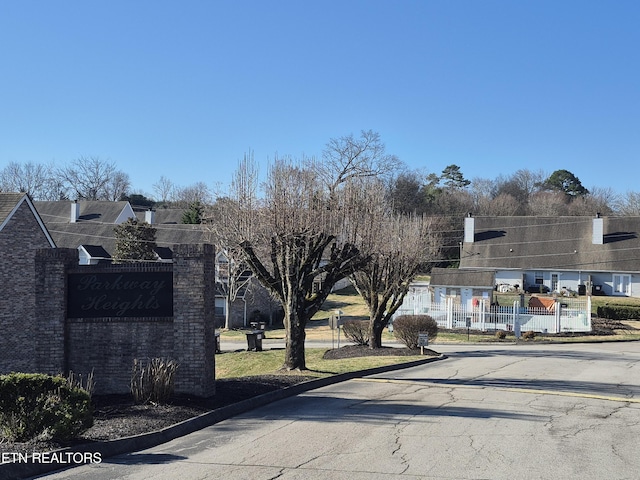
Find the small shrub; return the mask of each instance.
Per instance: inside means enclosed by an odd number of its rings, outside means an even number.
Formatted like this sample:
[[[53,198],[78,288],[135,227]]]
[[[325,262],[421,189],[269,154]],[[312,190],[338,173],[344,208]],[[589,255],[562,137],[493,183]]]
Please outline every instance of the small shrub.
[[[343,323],[342,328],[344,335],[350,340],[358,345],[369,345],[369,321],[355,320],[350,320]]]
[[[416,349],[418,346],[418,335],[421,333],[428,333],[430,342],[437,337],[438,329],[437,322],[431,317],[427,315],[402,315],[395,318],[393,322],[393,330],[395,337],[404,343],[409,349]]]
[[[619,320],[640,319],[640,307],[634,306],[612,305],[606,305],[597,307],[597,317],[613,320]]]
[[[92,397],[95,387],[94,373],[93,370],[85,377],[81,374],[76,374],[71,370],[67,378],[68,385],[72,388],[77,388],[86,391],[90,398]]]
[[[502,330],[499,330],[495,332],[496,339],[503,340],[506,338],[507,334],[506,332]]]
[[[522,334],[522,338],[527,340],[531,340],[535,339],[536,334],[535,332],[530,330],[531,331],[526,331],[523,333]]]
[[[154,358],[145,363],[138,359],[134,359],[131,378],[131,392],[136,403],[142,404],[147,403],[162,404],[167,403],[173,394],[174,390],[175,376],[178,366],[177,361],[158,358]]]
[[[63,440],[70,440],[93,424],[93,415],[89,391],[73,385],[65,377],[40,374],[12,373],[7,375],[0,375],[0,437],[13,441],[24,442],[39,436]]]

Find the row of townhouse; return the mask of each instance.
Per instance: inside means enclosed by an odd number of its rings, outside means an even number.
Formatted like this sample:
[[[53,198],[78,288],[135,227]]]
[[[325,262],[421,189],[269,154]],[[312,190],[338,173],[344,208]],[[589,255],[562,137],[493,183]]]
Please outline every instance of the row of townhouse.
[[[182,224],[183,210],[167,208],[137,210],[127,201],[112,202],[106,201],[32,201],[28,195],[23,193],[0,193],[0,247],[3,252],[3,268],[7,275],[23,278],[16,285],[33,285],[33,253],[38,248],[70,248],[79,250],[79,265],[93,265],[111,261],[116,244],[114,227],[132,218],[149,223],[156,229],[156,254],[158,262],[172,262],[172,250],[175,245],[212,243],[211,229],[202,225]],[[267,316],[273,315],[277,307],[266,292],[254,281],[248,281],[231,304],[228,326],[233,328],[246,326],[257,311]],[[225,279],[223,274],[219,280],[215,306],[217,325],[223,327],[228,306],[223,283]],[[216,253],[216,267],[223,271],[229,260],[221,250]],[[8,312],[11,308],[7,307],[2,310]],[[43,241],[34,241],[41,237]],[[20,262],[15,261],[20,256]]]
[[[480,305],[489,306],[494,302],[494,292],[543,292],[563,305],[569,303],[568,297],[579,299],[594,295],[640,297],[640,217],[563,216],[555,217],[508,216],[498,217],[474,217],[470,215],[464,219],[464,233],[460,248],[460,268],[434,268],[429,283],[414,284],[399,313],[431,312],[448,303],[470,313]]]

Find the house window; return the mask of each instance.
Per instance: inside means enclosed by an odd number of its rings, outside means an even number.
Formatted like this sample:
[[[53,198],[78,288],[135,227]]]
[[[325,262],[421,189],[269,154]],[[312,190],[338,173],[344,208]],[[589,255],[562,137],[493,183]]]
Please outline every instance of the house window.
[[[221,283],[227,286],[229,279],[229,262],[227,258],[222,252],[217,256],[215,266],[216,282]]]
[[[536,271],[534,275],[535,281],[534,283],[537,285],[542,285],[544,282],[543,272],[537,271]]]
[[[215,301],[215,315],[219,316],[223,316],[225,315],[225,311],[226,303],[225,298],[216,298]]]
[[[630,296],[631,292],[630,290],[631,284],[631,276],[623,274],[613,274],[613,293],[619,295],[623,295]]]

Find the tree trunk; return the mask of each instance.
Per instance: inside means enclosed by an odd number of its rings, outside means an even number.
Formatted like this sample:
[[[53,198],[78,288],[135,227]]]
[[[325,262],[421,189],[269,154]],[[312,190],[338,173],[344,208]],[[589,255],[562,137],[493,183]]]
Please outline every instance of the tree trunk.
[[[384,306],[378,302],[377,292],[373,291],[368,297],[370,306],[369,311],[369,349],[377,349],[382,347],[382,333],[385,327],[384,318],[385,318],[384,313],[385,313]]]
[[[376,318],[372,321],[370,321],[369,328],[369,348],[373,349],[382,348],[382,335],[385,325],[382,321],[382,319]]]
[[[225,298],[225,328],[227,329],[231,329],[231,303],[229,295],[228,294]]]
[[[285,312],[285,320],[284,318],[286,341],[285,358],[283,368],[287,370],[306,370],[305,353],[305,341],[306,335],[304,326],[295,311]]]
[[[371,330],[369,340],[369,348],[372,349],[377,349],[382,347],[382,338],[381,340],[382,333],[382,329],[376,328],[375,324]]]

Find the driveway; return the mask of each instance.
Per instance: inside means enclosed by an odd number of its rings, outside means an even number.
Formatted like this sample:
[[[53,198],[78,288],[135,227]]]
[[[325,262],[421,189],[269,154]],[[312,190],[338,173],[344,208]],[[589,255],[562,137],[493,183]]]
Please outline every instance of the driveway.
[[[640,343],[578,345],[440,346],[432,347],[448,355],[447,359],[418,367],[336,384],[268,405],[149,450],[106,459],[102,463],[74,468],[46,476],[51,479],[235,479],[346,479],[350,480],[403,479],[636,479],[640,470]]]

